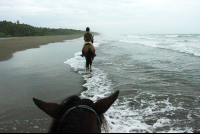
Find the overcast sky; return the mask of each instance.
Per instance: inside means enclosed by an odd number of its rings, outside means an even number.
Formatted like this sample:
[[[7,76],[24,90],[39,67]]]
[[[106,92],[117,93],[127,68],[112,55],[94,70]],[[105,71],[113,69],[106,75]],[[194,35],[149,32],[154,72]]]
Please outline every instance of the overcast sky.
[[[200,34],[200,0],[0,0],[0,21],[5,20],[15,22],[18,20],[23,23],[38,27],[61,28],[68,28],[80,30],[85,30],[86,27],[90,27],[91,31],[95,31],[104,34]]]

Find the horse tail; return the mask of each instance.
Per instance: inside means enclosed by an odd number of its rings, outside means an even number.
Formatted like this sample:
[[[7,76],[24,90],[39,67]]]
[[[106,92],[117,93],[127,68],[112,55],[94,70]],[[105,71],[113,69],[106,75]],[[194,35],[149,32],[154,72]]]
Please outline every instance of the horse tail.
[[[88,69],[90,64],[91,66],[93,54],[91,48],[88,48],[88,51],[86,57],[86,66]]]
[[[90,57],[91,59],[93,55],[91,48],[88,48],[88,56],[87,54],[88,58]]]

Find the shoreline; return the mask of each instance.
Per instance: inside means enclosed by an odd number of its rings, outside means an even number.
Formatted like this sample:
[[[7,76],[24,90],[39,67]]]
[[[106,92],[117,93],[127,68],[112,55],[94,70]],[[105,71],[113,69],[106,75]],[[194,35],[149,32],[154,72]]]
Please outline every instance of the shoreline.
[[[38,36],[24,37],[8,38],[0,39],[0,62],[5,61],[6,61],[12,58],[14,53],[20,51],[22,51],[28,49],[34,48],[38,48],[42,45],[46,45],[50,43],[60,42],[64,42],[64,40],[69,40],[79,38],[83,36],[84,35],[78,34],[76,35],[68,35],[50,36]]]

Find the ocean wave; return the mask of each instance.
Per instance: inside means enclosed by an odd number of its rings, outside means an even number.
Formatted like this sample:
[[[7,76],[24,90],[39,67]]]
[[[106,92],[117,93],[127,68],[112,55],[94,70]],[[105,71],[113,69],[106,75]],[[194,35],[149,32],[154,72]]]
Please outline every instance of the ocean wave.
[[[165,35],[165,37],[175,38],[176,37],[180,37],[180,35]]]
[[[180,129],[176,124],[177,120],[167,117],[176,116],[175,113],[186,112],[188,113],[187,120],[189,121],[194,120],[188,111],[182,107],[182,102],[178,102],[178,104],[172,104],[170,100],[171,96],[169,95],[161,96],[157,95],[152,91],[145,91],[138,89],[131,89],[137,92],[130,99],[126,96],[119,96],[116,101],[105,114],[107,120],[110,127],[110,132],[121,133],[146,132],[150,133],[157,132],[192,132],[192,128],[183,127]],[[102,70],[95,66],[93,66],[93,70],[91,74],[86,73],[85,68],[85,58],[81,57],[81,52],[77,52],[73,58],[69,59],[64,63],[69,65],[75,69],[73,70],[81,74],[83,78],[86,82],[82,85],[88,89],[83,91],[80,96],[82,98],[87,98],[97,102],[100,98],[104,98],[108,96],[116,90],[113,87],[113,83],[108,77],[109,74],[103,70]],[[171,45],[165,45],[158,44],[160,43],[156,41],[138,40],[125,39],[121,38],[120,42],[132,43],[136,43],[142,45],[153,47],[168,49],[175,49],[176,44],[175,46]],[[97,66],[100,64],[106,67],[109,66],[113,66],[113,63],[108,60],[101,57],[95,57],[94,62],[98,62]],[[113,39],[111,38],[109,40],[100,40],[103,38],[101,37],[96,38],[97,43],[96,46],[98,47],[105,42],[106,43]],[[132,67],[135,65],[123,64],[127,69]],[[183,47],[178,44],[178,50]],[[116,39],[119,40],[119,38]]]
[[[195,56],[200,56],[200,46],[196,43],[177,43],[173,45],[169,45],[171,46],[167,48],[173,50],[178,51],[184,53],[191,54]]]
[[[156,39],[148,36],[146,36],[142,35],[144,36],[140,35],[142,36],[137,35],[139,36],[133,35],[128,35],[124,37],[128,37],[128,39],[134,39],[132,38],[136,39],[140,39],[151,40]]]
[[[188,34],[181,34],[179,35],[165,35],[165,37],[169,37],[173,38],[178,37],[198,37],[196,35]]]
[[[136,40],[126,39],[122,39],[118,41],[120,42],[129,43],[142,45],[151,47],[165,49],[177,51],[183,53],[191,54],[195,56],[200,56],[200,48],[199,44],[200,45],[197,40],[166,40],[168,39],[164,40],[159,40],[161,41],[157,40],[158,41],[154,40]]]
[[[140,39],[141,37],[142,36],[131,35],[127,35],[127,37],[132,38],[136,38]]]
[[[87,90],[82,92],[80,97],[83,98],[88,98],[94,101],[104,98],[110,95],[113,91],[112,86],[112,82],[107,78],[107,74],[104,71],[97,68],[93,67],[93,71],[91,74],[87,74],[85,71],[84,63],[85,65],[85,59],[79,56],[81,52],[75,53],[75,57],[70,59],[63,63],[71,65],[74,69],[74,71],[76,71],[80,73],[83,77],[86,82],[83,86],[87,88]],[[105,116],[108,122],[112,132],[132,132],[138,130],[136,131],[143,132],[153,132],[148,130],[152,127],[138,120],[131,117],[133,115],[137,115],[139,114],[128,109],[126,104],[129,102],[124,100],[121,104],[119,102],[118,98],[117,100],[113,105],[105,114]],[[124,118],[129,118],[128,121]]]
[[[138,91],[141,92],[133,98],[129,98],[123,97],[123,99],[117,99],[117,100],[110,108],[105,114],[105,116],[111,129],[110,128],[110,132],[122,133],[143,132],[148,132],[150,133],[162,126],[167,125],[169,126],[171,120],[167,119],[158,119],[153,125],[149,125],[145,123],[144,118],[147,117],[151,116],[153,117],[159,113],[163,113],[178,110],[183,108],[179,107],[175,107],[170,103],[168,97],[166,100],[160,101],[150,101],[142,100],[144,99],[139,100],[140,96],[145,94],[146,95],[155,96],[152,92],[150,93]],[[82,92],[80,96],[82,98],[88,98],[94,101],[104,98],[110,95],[115,90],[111,87],[113,86],[112,81],[107,78],[108,73],[106,73],[102,70],[95,67],[93,67],[93,72],[90,74],[86,73],[85,68],[85,58],[84,58],[80,56],[81,52],[77,52],[79,53],[75,53],[75,57],[70,59],[65,62],[64,63],[69,65],[75,69],[73,70],[81,74],[86,82],[83,86],[87,88],[87,90]],[[132,103],[137,101],[140,106],[149,105],[145,108],[137,109],[130,107],[130,103]],[[178,132],[176,131],[178,130],[174,131],[172,132]]]

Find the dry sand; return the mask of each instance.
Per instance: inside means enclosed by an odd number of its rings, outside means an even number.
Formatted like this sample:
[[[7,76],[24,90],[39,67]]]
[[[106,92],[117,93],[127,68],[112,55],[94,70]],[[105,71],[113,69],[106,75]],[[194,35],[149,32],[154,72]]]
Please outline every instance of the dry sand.
[[[28,37],[21,37],[11,38],[1,39],[0,37],[0,61],[4,61],[9,59],[12,58],[14,52],[21,51],[32,48],[37,48],[41,45],[46,45],[50,43],[61,42],[65,41],[63,40],[68,40],[83,37],[83,35],[62,35],[60,36],[46,36]]]

